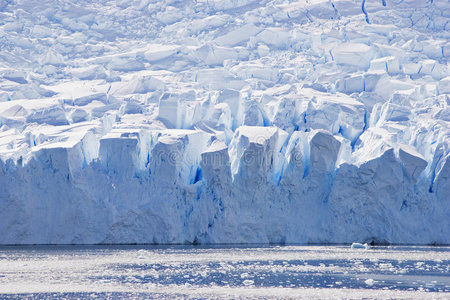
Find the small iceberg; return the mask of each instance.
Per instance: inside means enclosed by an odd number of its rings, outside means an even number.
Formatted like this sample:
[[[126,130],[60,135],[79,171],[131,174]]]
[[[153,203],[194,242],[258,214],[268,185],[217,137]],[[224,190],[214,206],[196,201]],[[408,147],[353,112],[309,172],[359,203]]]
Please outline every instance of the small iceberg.
[[[372,279],[370,278],[364,281],[366,285],[371,286],[373,286],[375,283],[376,282]]]
[[[369,245],[366,243],[363,244],[359,243],[352,243],[351,248],[354,249],[369,249]]]

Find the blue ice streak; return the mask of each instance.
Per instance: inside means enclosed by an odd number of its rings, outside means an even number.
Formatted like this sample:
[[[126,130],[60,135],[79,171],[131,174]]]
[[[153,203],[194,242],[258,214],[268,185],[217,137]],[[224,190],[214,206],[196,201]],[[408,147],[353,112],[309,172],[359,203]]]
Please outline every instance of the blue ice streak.
[[[366,22],[369,24],[370,24],[370,23],[367,12],[366,13],[365,6],[365,0],[362,1],[362,7],[361,7],[363,14],[364,12]]]

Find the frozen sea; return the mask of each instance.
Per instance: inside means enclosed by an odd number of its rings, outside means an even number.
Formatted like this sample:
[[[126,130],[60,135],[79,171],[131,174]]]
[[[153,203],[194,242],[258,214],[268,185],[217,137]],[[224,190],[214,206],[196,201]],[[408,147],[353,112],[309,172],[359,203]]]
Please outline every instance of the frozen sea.
[[[326,298],[450,298],[450,247],[381,246],[368,249],[353,249],[349,246],[269,246],[265,245],[245,246],[137,246],[4,246],[0,247],[0,299],[45,299],[54,298],[99,299],[186,298],[204,299],[219,298]]]

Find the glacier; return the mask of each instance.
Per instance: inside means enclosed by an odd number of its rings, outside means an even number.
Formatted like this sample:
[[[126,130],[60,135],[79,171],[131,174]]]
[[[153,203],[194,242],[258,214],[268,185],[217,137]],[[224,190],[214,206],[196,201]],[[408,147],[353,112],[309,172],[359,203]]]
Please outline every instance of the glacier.
[[[373,1],[357,0],[292,0],[98,1],[0,0],[0,244],[95,244],[302,243],[450,244],[450,5],[448,1],[402,0]]]

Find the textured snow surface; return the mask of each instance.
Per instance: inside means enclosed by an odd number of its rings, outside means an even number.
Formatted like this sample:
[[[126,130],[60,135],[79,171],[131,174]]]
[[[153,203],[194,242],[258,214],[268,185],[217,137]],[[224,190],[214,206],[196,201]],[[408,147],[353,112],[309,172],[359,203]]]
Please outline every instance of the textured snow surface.
[[[447,0],[329,1],[237,1],[233,0],[163,1],[56,1],[0,0],[0,244],[46,243],[319,243],[324,242],[450,243],[450,71],[450,6]]]

